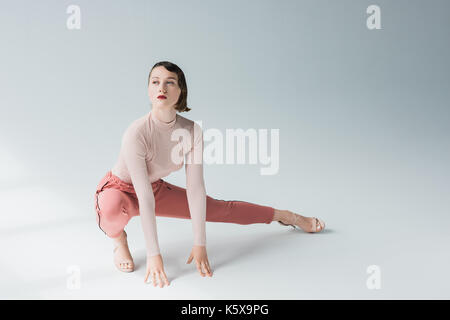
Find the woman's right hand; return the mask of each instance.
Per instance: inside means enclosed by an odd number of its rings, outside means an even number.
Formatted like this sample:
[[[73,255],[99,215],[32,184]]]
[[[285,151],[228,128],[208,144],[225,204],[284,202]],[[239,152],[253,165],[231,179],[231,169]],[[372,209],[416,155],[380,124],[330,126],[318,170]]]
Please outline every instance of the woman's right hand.
[[[170,284],[164,271],[162,256],[159,254],[160,255],[150,256],[152,257],[147,257],[147,262],[145,279],[144,281],[146,284],[149,277],[150,274],[151,276],[151,281],[156,288],[157,284],[157,280],[158,281],[161,288],[165,285],[169,285]]]

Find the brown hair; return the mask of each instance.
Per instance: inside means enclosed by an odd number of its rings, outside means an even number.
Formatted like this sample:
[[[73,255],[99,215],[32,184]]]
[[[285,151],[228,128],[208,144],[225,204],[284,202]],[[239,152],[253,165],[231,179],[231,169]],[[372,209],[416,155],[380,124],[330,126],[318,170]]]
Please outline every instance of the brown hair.
[[[149,73],[148,80],[148,86],[150,81],[150,76],[153,69],[159,66],[165,67],[169,72],[173,72],[177,74],[178,78],[178,86],[180,87],[181,91],[178,101],[177,101],[175,109],[180,112],[187,112],[191,110],[191,109],[187,107],[187,86],[184,74],[182,70],[175,64],[168,61],[160,61],[155,64],[151,69]]]

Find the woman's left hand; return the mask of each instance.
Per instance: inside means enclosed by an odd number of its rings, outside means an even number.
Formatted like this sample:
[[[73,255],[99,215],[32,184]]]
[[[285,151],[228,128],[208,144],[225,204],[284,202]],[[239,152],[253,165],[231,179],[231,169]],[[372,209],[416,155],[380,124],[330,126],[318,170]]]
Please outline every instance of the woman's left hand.
[[[193,246],[191,253],[186,263],[189,264],[195,258],[197,269],[202,277],[204,278],[205,274],[212,278],[212,274],[207,255],[206,248],[205,246]]]

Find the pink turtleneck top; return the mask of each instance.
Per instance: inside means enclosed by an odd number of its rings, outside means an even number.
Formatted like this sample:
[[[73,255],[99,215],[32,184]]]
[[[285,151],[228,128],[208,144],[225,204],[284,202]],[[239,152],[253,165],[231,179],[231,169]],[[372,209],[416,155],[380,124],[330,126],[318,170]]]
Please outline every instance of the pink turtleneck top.
[[[194,245],[206,246],[205,224],[206,212],[206,193],[203,175],[203,137],[202,128],[195,122],[181,116],[177,113],[175,119],[168,123],[160,121],[149,112],[144,116],[132,122],[123,134],[121,147],[118,160],[111,172],[125,182],[132,184],[138,199],[141,221],[145,239],[148,257],[160,254],[155,213],[155,200],[151,183],[156,181],[180,169],[185,163],[186,181],[186,189],[194,236]]]

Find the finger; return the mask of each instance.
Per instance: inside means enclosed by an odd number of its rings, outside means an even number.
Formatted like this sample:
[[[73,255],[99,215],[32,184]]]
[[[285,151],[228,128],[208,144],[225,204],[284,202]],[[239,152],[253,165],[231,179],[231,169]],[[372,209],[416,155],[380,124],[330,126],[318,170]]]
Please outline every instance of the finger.
[[[191,254],[186,263],[188,264],[192,261],[193,257]]]
[[[203,269],[206,275],[210,276],[210,272],[208,266],[207,267],[207,262],[205,261],[202,262]]]
[[[164,270],[162,273],[164,281],[165,281],[166,285],[170,285],[170,283],[165,273],[164,274]]]
[[[152,272],[152,276],[151,274],[152,278],[152,282],[154,287],[156,287],[156,281],[155,272]]]
[[[206,265],[209,276],[212,276],[212,274],[210,266],[208,261],[206,261]]]
[[[159,272],[158,271],[157,276],[159,283],[159,287],[162,288],[164,284],[163,283],[162,279],[161,278],[161,273]]]
[[[149,275],[150,274],[149,271],[146,271],[146,274],[144,282],[147,283]]]
[[[205,276],[202,270],[200,263],[196,262],[198,263],[195,265],[197,265],[197,269],[203,278]]]

